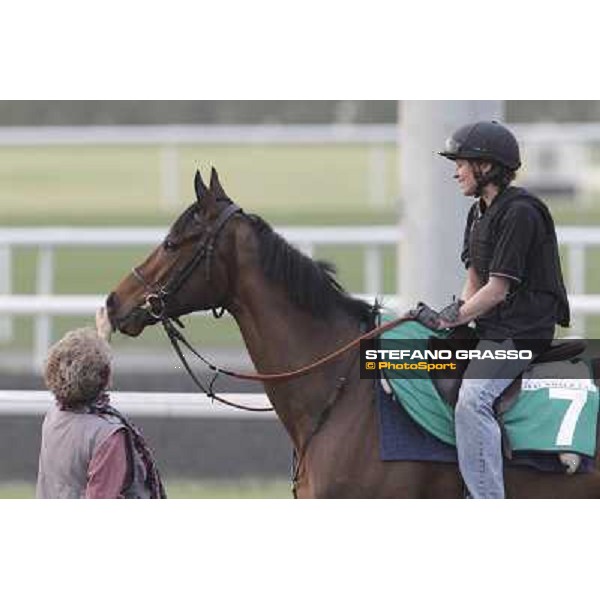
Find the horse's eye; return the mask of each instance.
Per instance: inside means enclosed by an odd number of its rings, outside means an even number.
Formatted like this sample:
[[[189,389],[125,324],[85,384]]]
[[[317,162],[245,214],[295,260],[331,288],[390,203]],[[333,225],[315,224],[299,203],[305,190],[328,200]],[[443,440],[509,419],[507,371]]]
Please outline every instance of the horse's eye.
[[[176,245],[173,241],[166,239],[163,243],[163,247],[165,251],[171,251],[175,250],[177,246]]]

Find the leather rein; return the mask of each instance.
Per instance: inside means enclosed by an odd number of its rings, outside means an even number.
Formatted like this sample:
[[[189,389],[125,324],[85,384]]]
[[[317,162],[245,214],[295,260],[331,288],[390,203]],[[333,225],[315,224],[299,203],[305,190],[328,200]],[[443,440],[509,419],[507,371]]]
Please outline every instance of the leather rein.
[[[141,309],[146,311],[153,318],[161,323],[177,355],[195,384],[209,397],[222,403],[239,409],[256,412],[274,411],[273,407],[265,408],[257,408],[238,404],[218,396],[213,390],[214,383],[220,374],[243,380],[266,382],[278,382],[299,378],[332,361],[359,345],[361,341],[370,339],[412,318],[408,314],[376,327],[352,340],[343,346],[307,365],[290,371],[275,373],[245,373],[221,368],[213,364],[196,351],[181,332],[174,325],[185,328],[178,318],[165,316],[165,310],[169,297],[178,291],[192,273],[205,260],[205,281],[210,284],[211,274],[211,263],[216,243],[219,235],[230,218],[238,213],[243,214],[242,209],[232,202],[220,214],[213,227],[208,227],[201,237],[197,247],[187,264],[176,272],[165,285],[151,284],[146,280],[138,268],[134,267],[131,271],[133,275],[144,287],[147,292]],[[207,389],[193,372],[181,349],[181,343],[215,373]],[[211,307],[214,317],[219,318],[223,315],[225,308],[220,304]]]

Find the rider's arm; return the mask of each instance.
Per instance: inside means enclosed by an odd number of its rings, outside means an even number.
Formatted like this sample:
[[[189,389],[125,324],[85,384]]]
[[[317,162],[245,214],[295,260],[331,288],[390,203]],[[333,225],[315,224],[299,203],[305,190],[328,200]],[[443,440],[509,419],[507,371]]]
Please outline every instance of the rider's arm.
[[[443,322],[440,325],[441,328],[466,324],[478,317],[486,313],[505,299],[510,287],[510,280],[505,277],[491,275],[487,283],[472,295],[460,308],[458,320],[451,324]]]
[[[463,289],[461,295],[461,299],[466,302],[482,287],[478,276],[474,268],[471,265],[467,270],[467,274]]]

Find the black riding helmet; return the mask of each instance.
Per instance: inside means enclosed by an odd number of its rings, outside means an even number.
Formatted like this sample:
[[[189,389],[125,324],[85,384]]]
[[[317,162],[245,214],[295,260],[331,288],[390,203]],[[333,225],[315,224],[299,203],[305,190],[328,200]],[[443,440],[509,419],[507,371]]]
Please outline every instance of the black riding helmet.
[[[503,125],[495,121],[480,121],[463,126],[454,132],[452,136],[446,141],[444,151],[438,153],[451,160],[462,159],[477,159],[495,162],[513,171],[517,170],[521,165],[520,155],[518,143],[513,134]]]

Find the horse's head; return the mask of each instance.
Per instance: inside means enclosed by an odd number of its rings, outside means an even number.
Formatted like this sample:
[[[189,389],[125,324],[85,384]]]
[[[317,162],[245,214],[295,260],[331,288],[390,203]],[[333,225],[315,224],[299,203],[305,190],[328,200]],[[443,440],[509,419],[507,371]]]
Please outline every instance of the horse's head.
[[[217,172],[213,167],[209,188],[205,185],[198,171],[194,181],[197,201],[183,212],[174,223],[162,243],[154,249],[141,265],[133,269],[108,297],[106,303],[109,317],[113,327],[130,336],[138,336],[146,326],[155,324],[163,317],[178,317],[195,311],[225,306],[229,283],[227,262],[233,260],[234,228],[230,226],[238,219],[231,219],[241,211],[228,197],[220,184]]]

